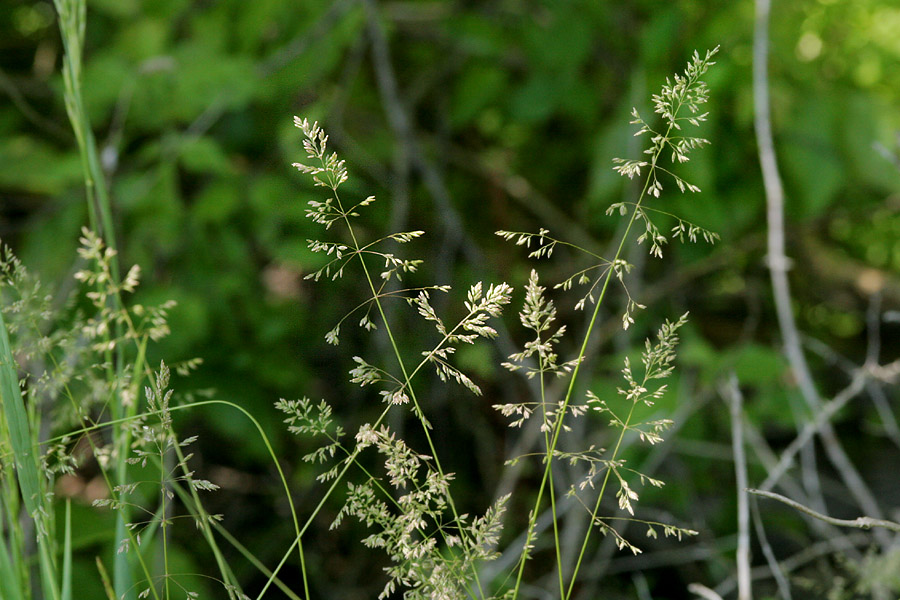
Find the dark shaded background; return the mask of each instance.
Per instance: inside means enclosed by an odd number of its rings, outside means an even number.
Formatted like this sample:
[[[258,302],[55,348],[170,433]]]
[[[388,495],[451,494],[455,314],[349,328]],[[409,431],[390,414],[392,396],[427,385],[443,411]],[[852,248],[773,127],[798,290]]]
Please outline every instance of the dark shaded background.
[[[598,550],[591,571],[603,578],[598,589],[585,584],[582,597],[687,597],[687,583],[721,584],[733,574],[735,492],[728,413],[715,385],[733,368],[745,392],[748,424],[776,449],[788,444],[807,415],[783,357],[765,262],[765,203],[754,136],[751,78],[754,3],[683,0],[619,2],[445,2],[98,0],[89,3],[83,89],[110,183],[122,263],[140,263],[146,276],[135,302],[178,301],[170,320],[173,334],[154,347],[151,363],[203,357],[203,366],[179,389],[208,389],[253,411],[277,442],[302,508],[317,501],[323,490],[310,482],[316,470],[294,459],[310,447],[289,437],[271,405],[279,397],[324,397],[335,406],[349,432],[381,410],[375,395],[346,383],[352,355],[383,356],[385,339],[346,328],[341,348],[325,345],[323,334],[368,294],[359,277],[315,284],[302,278],[322,263],[305,245],[320,229],[304,217],[306,202],[323,196],[289,165],[304,157],[293,114],[321,122],[352,173],[344,195],[378,197],[365,225],[367,236],[420,228],[428,235],[403,250],[427,262],[410,284],[453,284],[457,291],[480,279],[522,286],[534,261],[492,234],[497,228],[534,231],[544,226],[555,235],[605,254],[615,239],[618,220],[603,215],[609,203],[635,198],[637,189],[612,171],[612,157],[637,157],[641,148],[628,121],[632,105],[651,115],[650,95],[697,50],[722,45],[709,76],[711,115],[701,134],[713,142],[680,171],[704,192],[663,197],[664,208],[721,234],[717,245],[668,245],[664,259],[645,258],[645,247],[630,249],[632,296],[649,306],[626,333],[607,311],[591,376],[594,391],[615,389],[622,356],[667,319],[691,310],[672,391],[658,406],[660,416],[681,416],[672,440],[648,458],[668,487],[643,493],[643,509],[702,532],[695,540],[647,542],[639,558]],[[821,392],[827,397],[847,384],[846,369],[862,363],[873,331],[880,335],[882,364],[896,359],[900,300],[900,174],[896,157],[900,110],[900,7],[887,0],[802,0],[774,3],[771,29],[770,90],[776,146],[787,193],[787,234],[795,308]],[[2,1],[0,28],[0,235],[43,280],[65,291],[74,269],[78,231],[87,221],[80,164],[62,100],[61,46],[51,2]],[[489,406],[527,394],[526,385],[497,366],[525,337],[510,309],[499,344],[476,346],[458,359],[486,391],[483,399],[432,381],[423,388],[464,510],[480,513],[493,498],[504,461],[518,437]],[[180,423],[201,436],[198,470],[225,488],[210,498],[210,511],[226,513],[226,525],[267,564],[275,563],[290,541],[276,480],[249,425],[228,412],[212,411]],[[888,516],[900,503],[896,389],[879,382],[836,417],[836,428]],[[329,534],[327,514],[307,545],[317,597],[372,598],[381,587],[381,557],[363,550],[351,525]],[[782,559],[822,539],[789,509],[762,502],[765,522]],[[797,571],[796,594],[838,576],[854,577],[852,568],[825,553]],[[839,517],[859,514],[825,457],[818,462],[829,509]],[[413,353],[428,343],[416,318],[397,305],[398,328]],[[544,282],[561,281],[582,258],[561,252],[540,266]],[[180,546],[186,568],[203,570],[205,561],[187,530]],[[101,552],[85,533],[84,590],[97,586],[91,553]],[[577,295],[557,297],[564,319],[579,333],[585,318],[572,310]],[[604,444],[606,430],[597,419],[577,433],[582,442]],[[521,483],[523,517],[535,473],[525,470]],[[236,558],[233,565],[254,590],[254,573]],[[766,473],[751,451],[751,485]],[[100,531],[102,518],[84,507],[83,519]],[[460,290],[439,308],[458,312]],[[562,356],[578,350],[574,336]],[[760,596],[774,584],[763,577]],[[855,541],[864,551],[871,537]]]

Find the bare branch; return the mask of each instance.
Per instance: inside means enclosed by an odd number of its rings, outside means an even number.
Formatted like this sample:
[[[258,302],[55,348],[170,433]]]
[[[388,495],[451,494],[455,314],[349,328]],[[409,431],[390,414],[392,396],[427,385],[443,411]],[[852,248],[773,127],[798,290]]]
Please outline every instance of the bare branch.
[[[886,520],[869,517],[860,517],[851,520],[834,518],[815,511],[803,505],[777,493],[748,488],[746,492],[779,501],[797,510],[822,521],[836,526],[845,527],[850,527],[868,530],[872,528],[882,528],[896,532],[900,532],[900,523]]]
[[[720,392],[729,405],[731,418],[732,444],[738,493],[738,543],[736,556],[738,587],[738,600],[752,600],[752,593],[750,571],[750,521],[747,492],[747,468],[743,437],[743,397],[739,388],[736,375],[732,372],[720,387]]]
[[[778,168],[773,138],[768,92],[769,88],[767,68],[768,54],[768,26],[771,0],[757,0],[754,34],[753,61],[754,122],[759,149],[759,157],[763,178],[767,204],[768,242],[768,263],[779,325],[784,343],[784,352],[790,364],[807,407],[815,414],[820,411],[822,402],[801,346],[799,333],[792,310],[791,294],[787,274],[790,262],[785,254],[784,191]],[[851,495],[864,512],[878,516],[883,513],[873,495],[845,452],[830,423],[825,421],[817,428],[828,458],[843,479]],[[890,541],[882,537],[881,542],[885,544]]]

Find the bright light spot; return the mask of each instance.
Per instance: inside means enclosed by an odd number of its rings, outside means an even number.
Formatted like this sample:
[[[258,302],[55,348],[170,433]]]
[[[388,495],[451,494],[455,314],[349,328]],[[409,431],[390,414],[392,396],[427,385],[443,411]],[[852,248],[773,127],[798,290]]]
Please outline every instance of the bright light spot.
[[[878,46],[900,57],[900,34],[898,34],[898,27],[900,27],[900,9],[896,8],[889,8],[885,7],[874,12],[871,19],[871,27],[868,34],[873,42]]]
[[[818,35],[812,32],[807,32],[802,35],[797,44],[796,51],[799,59],[805,62],[809,62],[814,60],[820,56],[823,48],[823,41]]]

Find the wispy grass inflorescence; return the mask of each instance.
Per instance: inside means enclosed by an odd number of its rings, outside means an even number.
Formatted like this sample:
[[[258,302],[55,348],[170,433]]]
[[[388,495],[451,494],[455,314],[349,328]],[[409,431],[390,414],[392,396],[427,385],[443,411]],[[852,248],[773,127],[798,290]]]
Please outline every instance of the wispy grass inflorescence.
[[[159,369],[154,375],[152,385],[145,386],[144,391],[149,411],[140,415],[128,424],[133,433],[132,455],[125,460],[128,464],[145,469],[149,468],[162,474],[158,480],[139,480],[115,486],[111,498],[96,499],[92,505],[120,510],[124,507],[131,507],[148,518],[129,523],[128,528],[134,535],[119,541],[119,552],[130,551],[132,538],[139,546],[142,542],[142,531],[161,529],[162,545],[166,548],[172,519],[166,506],[174,500],[173,485],[184,484],[194,491],[215,491],[219,487],[208,480],[195,478],[193,472],[188,469],[187,462],[192,456],[179,453],[175,466],[167,463],[169,458],[176,456],[176,449],[186,448],[197,440],[196,435],[179,440],[173,428],[171,405],[174,391],[169,388],[170,370],[162,361]],[[159,518],[154,508],[147,508],[135,501],[127,500],[132,496],[142,497],[138,492],[141,488],[148,485],[159,489]],[[222,515],[205,515],[208,520],[221,521]]]
[[[565,325],[557,327],[553,326],[557,312],[553,301],[545,297],[545,288],[538,283],[538,273],[533,269],[525,288],[525,301],[519,316],[523,327],[534,332],[535,338],[525,343],[523,351],[509,355],[509,361],[501,365],[512,372],[522,371],[529,380],[538,376],[543,384],[544,375],[552,375],[562,377],[570,373],[575,366],[576,359],[560,363],[555,347],[567,331]],[[510,423],[510,427],[521,427],[532,415],[536,403],[520,402],[493,405],[504,417],[517,416],[518,418]],[[541,428],[541,432],[549,432],[561,415],[541,401],[538,407],[542,410],[543,422]],[[571,405],[568,410],[576,417],[584,413],[584,407]]]
[[[198,493],[217,489],[215,483],[196,477],[188,465],[191,455],[183,452],[196,438],[178,439],[172,414],[191,405],[173,403],[169,367],[163,362],[155,375],[145,361],[149,344],[168,335],[167,313],[175,303],[147,306],[127,302],[140,284],[140,270],[133,266],[120,281],[112,264],[117,254],[94,232],[84,229],[77,252],[84,265],[74,276],[88,302],[77,311],[73,301],[57,303],[6,249],[0,264],[0,294],[3,298],[3,313],[15,318],[8,329],[2,321],[3,334],[12,333],[18,359],[3,359],[7,366],[20,362],[29,402],[37,409],[22,423],[23,443],[42,450],[38,467],[47,492],[36,495],[42,499],[31,518],[49,548],[58,538],[52,507],[59,500],[51,492],[60,476],[80,477],[78,470],[88,455],[98,464],[107,493],[93,502],[94,507],[114,510],[121,527],[115,530],[116,547],[111,583],[144,597],[169,597],[170,585],[192,598],[197,593],[185,587],[188,574],[173,576],[168,561],[170,530],[176,516],[176,503],[187,511],[184,517],[193,519],[209,544],[222,573],[218,579],[230,598],[244,598],[211,533],[221,517],[205,512]],[[14,509],[18,491],[5,474],[0,479],[0,493],[6,506]],[[5,471],[10,450],[0,417],[0,466]],[[162,549],[161,573],[145,557],[150,545]],[[41,557],[44,580],[60,565],[50,557]],[[198,358],[177,364],[177,372],[183,375],[200,365]],[[53,550],[70,561],[72,547]],[[3,551],[21,555],[24,549],[8,545]],[[115,570],[121,556],[129,571]],[[4,391],[4,408],[15,408]],[[117,356],[124,361],[118,370],[113,367]],[[139,392],[142,382],[149,380],[142,398]],[[63,434],[47,439],[38,439],[60,430]],[[21,449],[12,449],[19,464]],[[151,473],[149,477],[135,478],[138,472]],[[155,496],[146,492],[152,487],[160,491]],[[46,597],[57,597],[50,587]],[[106,569],[98,558],[98,569]]]
[[[441,381],[454,381],[479,396],[483,390],[451,361],[459,346],[498,336],[491,323],[511,300],[513,290],[507,283],[471,286],[464,303],[464,316],[451,326],[431,304],[431,293],[450,291],[446,285],[387,290],[386,284],[416,271],[422,262],[379,250],[383,242],[409,243],[423,235],[421,231],[395,233],[364,243],[353,226],[360,209],[375,202],[370,196],[346,209],[338,190],[348,178],[346,166],[336,153],[327,152],[328,137],[318,125],[295,117],[295,125],[302,130],[309,164],[293,163],[301,171],[312,176],[315,185],[331,189],[331,198],[310,201],[307,216],[330,232],[340,225],[339,239],[309,240],[309,248],[330,258],[309,279],[340,279],[352,264],[360,268],[370,295],[350,312],[365,311],[358,324],[365,330],[383,329],[394,353],[392,358],[354,356],[350,382],[378,389],[384,408],[377,421],[361,424],[351,442],[343,443],[330,405],[307,400],[278,403],[292,432],[324,437],[325,444],[305,458],[314,462],[338,461],[319,478],[331,482],[326,498],[342,482],[347,488],[346,500],[332,526],[351,515],[373,531],[362,543],[385,551],[391,562],[381,599],[405,588],[404,598],[493,598],[478,577],[477,562],[493,558],[508,497],[500,497],[481,519],[458,514],[451,491],[453,474],[445,471],[433,444],[427,406],[417,396],[413,380],[423,367],[431,365]],[[667,390],[659,381],[672,374],[678,329],[685,324],[687,315],[660,328],[656,343],[646,342],[642,359],[643,372],[637,376],[627,358],[622,373],[625,382],[616,401],[587,390],[585,404],[576,403],[576,383],[612,279],[624,289],[621,323],[625,330],[634,323],[636,310],[646,308],[630,294],[625,282],[632,267],[625,259],[624,249],[634,222],[642,219],[645,230],[635,241],[649,241],[651,255],[659,257],[670,236],[683,241],[716,241],[717,234],[646,204],[663,194],[660,172],[672,178],[681,192],[699,192],[698,188],[659,163],[664,152],[670,152],[673,164],[688,162],[690,152],[709,143],[704,138],[676,135],[686,125],[699,126],[708,116],[699,110],[709,97],[701,77],[711,65],[716,48],[702,57],[696,52],[683,74],[670,79],[652,99],[663,126],[656,130],[634,110],[639,135],[649,134],[648,159],[615,161],[615,170],[628,178],[644,176],[643,190],[635,201],[614,204],[608,212],[628,219],[614,256],[606,258],[554,237],[543,227],[536,233],[498,230],[497,235],[528,249],[530,259],[549,259],[561,245],[584,252],[593,262],[552,286],[563,293],[577,285],[587,287],[574,307],[594,306],[577,355],[561,360],[559,347],[568,330],[556,324],[557,310],[534,269],[529,276],[519,320],[532,337],[502,365],[538,383],[537,399],[493,405],[517,429],[539,414],[543,444],[541,481],[528,518],[514,574],[495,591],[504,598],[516,598],[522,590],[525,564],[537,549],[538,520],[548,495],[560,600],[570,599],[593,531],[611,535],[620,549],[641,551],[626,538],[617,522],[643,524],[652,538],[659,531],[681,538],[696,531],[636,517],[639,485],[662,486],[663,482],[631,468],[622,453],[627,438],[651,445],[660,444],[671,420],[643,415]],[[559,473],[566,466],[581,470],[569,492],[591,516],[573,571],[564,573],[556,495]],[[435,329],[436,343],[420,353],[422,360],[408,366],[382,304],[403,297],[416,314]],[[590,445],[583,451],[560,450],[560,435],[572,431],[570,420],[590,414],[605,416],[613,438],[609,449]],[[409,409],[421,425],[429,450],[417,452],[383,422],[390,410]],[[369,471],[357,458],[372,447],[378,455],[380,476]],[[601,512],[607,486],[614,483],[617,513],[605,515]],[[677,224],[664,235],[650,215],[669,215]],[[547,382],[550,378],[564,381],[565,392],[556,398]],[[327,342],[337,344],[344,317],[326,335]],[[365,475],[361,481],[350,481],[347,474],[352,466]]]
[[[318,125],[296,117],[294,123],[305,134],[304,147],[311,164],[293,163],[298,170],[312,176],[314,184],[332,190],[330,199],[309,201],[308,217],[328,230],[341,223],[344,237],[338,240],[308,240],[309,249],[334,258],[306,278],[337,280],[353,262],[360,268],[371,296],[350,312],[365,310],[359,326],[368,332],[382,326],[394,352],[391,360],[354,357],[349,381],[362,387],[374,385],[386,407],[375,423],[364,423],[355,435],[353,448],[342,446],[336,433],[329,433],[331,407],[323,402],[314,408],[308,400],[278,403],[294,432],[325,436],[328,443],[306,457],[317,462],[341,454],[340,462],[321,476],[321,480],[333,480],[328,495],[343,481],[347,487],[347,498],[334,525],[350,515],[377,530],[362,543],[385,550],[393,565],[384,569],[389,579],[380,597],[385,597],[404,586],[404,598],[454,598],[485,595],[478,580],[477,563],[493,557],[506,498],[501,498],[480,518],[471,519],[458,513],[449,487],[454,476],[443,469],[431,438],[432,425],[427,416],[427,409],[416,395],[413,378],[429,364],[441,381],[454,381],[479,396],[482,389],[451,361],[459,346],[497,337],[497,330],[489,324],[511,300],[512,289],[507,283],[471,285],[466,295],[464,316],[452,325],[439,315],[431,303],[432,292],[449,292],[449,286],[428,286],[389,291],[386,285],[416,271],[423,261],[403,258],[378,248],[384,242],[407,244],[423,235],[422,231],[396,232],[363,244],[352,221],[361,214],[357,210],[375,202],[372,196],[346,209],[338,190],[349,177],[343,161],[326,150],[328,138]],[[420,351],[421,361],[415,365],[407,365],[383,306],[385,301],[401,298],[438,333],[435,345]],[[430,454],[416,452],[382,423],[389,410],[409,406],[422,428]],[[382,486],[380,480],[359,464],[358,455],[374,446],[393,491]],[[355,464],[368,477],[361,484],[345,480],[348,469]],[[326,335],[327,342],[338,345],[341,326],[347,319],[346,315]]]
[[[348,498],[331,527],[337,527],[346,516],[352,516],[376,531],[362,540],[366,547],[383,549],[394,564],[384,569],[390,578],[378,598],[387,598],[401,587],[405,588],[404,597],[413,599],[462,598],[469,594],[468,579],[477,562],[495,558],[494,547],[498,541],[502,518],[508,496],[500,498],[483,517],[477,518],[467,525],[465,516],[459,517],[455,526],[445,524],[444,514],[448,507],[449,491],[452,474],[441,475],[435,468],[429,468],[432,457],[416,453],[385,426],[375,428],[364,426],[357,436],[359,449],[372,445],[383,458],[387,478],[399,497],[388,496],[374,477],[358,485],[348,483]],[[446,545],[446,549],[440,548],[441,539]]]
[[[659,178],[659,173],[663,173],[671,178],[681,192],[701,192],[700,188],[686,181],[670,169],[662,167],[659,163],[661,155],[667,150],[671,151],[671,162],[679,164],[688,162],[691,151],[709,144],[707,139],[699,137],[673,134],[681,131],[684,123],[698,128],[706,119],[709,113],[700,113],[701,106],[708,101],[709,92],[705,82],[700,79],[714,63],[712,59],[718,51],[718,46],[701,57],[696,50],[683,75],[674,74],[674,82],[668,79],[659,94],[653,95],[655,111],[663,120],[664,129],[655,129],[643,119],[635,107],[632,112],[632,124],[641,125],[634,136],[650,135],[650,145],[642,152],[650,156],[650,160],[642,160],[614,158],[614,170],[630,179],[640,176],[643,168],[649,167],[642,198],[645,194],[659,199],[664,187]],[[709,243],[714,243],[719,238],[718,234],[665,212],[646,208],[640,201],[632,205],[633,214],[644,221],[645,231],[638,239],[639,243],[650,241],[652,255],[662,258],[662,246],[669,240],[653,222],[648,212],[656,212],[676,218],[677,222],[670,233],[683,242],[686,235],[690,242],[696,242],[698,234]],[[606,210],[609,215],[617,211],[623,215],[628,213],[628,203],[615,203]],[[688,115],[682,114],[686,108]]]
[[[616,519],[646,523],[652,536],[659,527],[668,535],[694,534],[690,530],[635,519],[633,507],[639,496],[628,479],[635,476],[643,483],[661,487],[662,482],[626,468],[620,454],[625,434],[633,431],[642,442],[658,444],[671,420],[636,421],[635,407],[639,404],[648,405],[665,393],[665,385],[649,390],[648,381],[664,378],[671,373],[677,329],[686,323],[686,315],[674,323],[665,322],[656,345],[647,344],[644,355],[645,372],[641,380],[635,377],[627,360],[623,372],[627,385],[621,392],[627,403],[624,409],[610,407],[610,402],[588,391],[588,406],[610,417],[608,424],[619,432],[611,449],[591,447],[581,452],[561,452],[558,448],[560,433],[570,430],[565,422],[567,415],[579,416],[585,408],[573,403],[579,371],[586,358],[588,343],[612,279],[616,279],[625,293],[621,319],[625,329],[635,322],[634,312],[645,307],[632,297],[626,284],[626,276],[633,267],[624,259],[623,250],[635,221],[643,221],[645,231],[635,239],[638,243],[649,242],[651,256],[662,257],[662,249],[670,236],[682,241],[715,243],[717,234],[665,211],[647,206],[646,202],[660,198],[664,189],[660,174],[670,177],[681,192],[700,192],[699,188],[660,164],[662,155],[668,151],[674,164],[687,163],[691,151],[709,144],[707,139],[679,134],[685,125],[700,126],[708,115],[700,110],[709,98],[708,88],[701,78],[713,63],[716,48],[702,56],[695,52],[684,73],[667,80],[659,93],[653,96],[654,108],[662,123],[660,129],[649,123],[634,108],[632,123],[640,126],[636,136],[648,134],[650,143],[644,151],[647,158],[638,160],[614,159],[614,170],[627,178],[644,177],[643,188],[635,202],[615,202],[607,211],[607,215],[619,214],[628,220],[614,256],[607,258],[552,237],[543,227],[537,233],[498,231],[496,235],[530,249],[529,258],[549,259],[557,247],[564,244],[589,256],[593,264],[574,273],[553,287],[565,291],[576,285],[587,286],[587,291],[576,303],[576,309],[584,309],[590,301],[594,309],[578,355],[566,363],[571,368],[555,374],[569,376],[569,386],[553,412],[544,412],[557,418],[545,422],[545,439],[543,479],[530,515],[529,527],[519,562],[513,597],[519,593],[525,564],[535,542],[533,532],[545,490],[549,490],[551,512],[556,536],[556,506],[553,491],[553,462],[563,459],[573,465],[586,464],[587,470],[578,489],[574,485],[569,492],[573,494],[594,489],[594,480],[602,475],[593,508],[581,500],[591,515],[591,521],[601,533],[613,535],[619,548],[627,548],[636,553],[638,549],[609,524]],[[522,323],[530,328],[535,323],[548,323],[552,314],[549,303],[544,303],[536,287],[535,274],[529,280],[529,300],[525,306],[532,318]],[[561,599],[571,595],[593,528],[588,528],[568,586],[563,582],[561,554],[558,537],[555,542]],[[619,485],[616,496],[619,509],[628,514],[624,517],[598,517],[599,512],[611,475]],[[521,425],[534,410],[530,405],[505,404],[497,407],[507,415],[520,417],[512,424]],[[537,348],[549,355],[549,347],[558,341],[557,335],[545,340],[540,336],[513,359],[534,355]],[[550,405],[543,381],[545,358],[538,354],[538,368],[528,372],[541,376],[541,408]],[[661,215],[674,219],[675,223],[669,234],[663,234],[650,215]]]
[[[593,479],[601,473],[605,473],[601,489],[606,487],[610,475],[614,476],[618,485],[616,496],[619,508],[634,517],[634,503],[638,501],[639,495],[629,483],[629,477],[637,477],[641,483],[661,488],[665,483],[628,467],[625,459],[616,458],[619,445],[627,432],[634,432],[640,441],[653,445],[663,442],[662,434],[674,423],[669,419],[657,419],[646,421],[635,421],[637,405],[651,406],[666,393],[667,385],[663,384],[652,389],[651,382],[669,377],[674,369],[675,349],[678,341],[677,330],[687,323],[687,312],[674,323],[667,321],[659,329],[656,345],[646,339],[642,359],[644,371],[640,379],[636,379],[629,359],[625,358],[622,374],[627,386],[616,391],[626,400],[623,409],[611,407],[609,402],[591,391],[587,392],[587,405],[598,413],[609,417],[608,426],[621,431],[612,459],[594,458],[592,453],[587,453],[584,458],[590,463],[589,472],[578,486],[579,491],[594,486]],[[600,505],[598,501],[592,514],[592,521],[605,533],[612,533],[620,549],[626,548],[637,554],[641,550],[618,533],[607,520],[597,515]],[[662,526],[666,535],[697,535],[695,531],[670,525],[630,518],[627,521],[642,523],[648,526],[648,536],[654,536],[655,526]],[[569,494],[576,494],[576,489],[573,485]],[[570,460],[577,458],[569,455]]]
[[[672,136],[672,129],[681,131],[683,121],[698,128],[706,119],[709,113],[699,113],[701,105],[708,101],[708,88],[700,78],[704,75],[710,66],[716,64],[710,60],[718,52],[718,47],[707,52],[703,59],[696,51],[686,68],[684,75],[674,74],[674,83],[667,78],[666,83],[659,94],[653,94],[653,100],[656,113],[661,116],[666,127],[666,132],[658,131],[645,121],[634,107],[632,111],[633,119],[630,124],[637,124],[641,126],[634,136],[649,134],[651,144],[643,153],[652,156],[651,161],[630,160],[615,158],[615,170],[621,174],[630,178],[640,176],[642,167],[651,166],[658,169],[657,161],[663,150],[668,149],[672,152],[671,161],[681,163],[688,162],[690,151],[710,144],[708,139],[691,136]],[[663,170],[672,177],[681,191],[700,192],[699,188],[685,181],[671,171]],[[655,173],[651,173],[650,185],[647,189],[648,194],[658,198],[663,189]],[[685,107],[692,114],[685,116],[680,113]]]
[[[72,543],[69,504],[63,529],[57,523],[56,479],[63,474],[76,476],[88,446],[107,488],[93,506],[115,511],[115,554],[109,579],[103,557],[96,560],[108,597],[171,598],[200,596],[173,568],[172,527],[179,519],[191,519],[209,547],[219,575],[202,577],[221,584],[230,599],[247,598],[218,544],[222,516],[206,513],[200,496],[218,486],[194,475],[189,448],[196,438],[178,436],[175,414],[184,409],[213,405],[237,409],[254,424],[285,489],[293,527],[294,541],[272,572],[250,557],[267,579],[258,597],[277,584],[290,599],[301,597],[276,577],[296,548],[305,598],[311,598],[301,538],[339,487],[347,492],[331,526],[352,518],[368,529],[361,543],[384,554],[386,581],[379,596],[416,599],[515,598],[525,590],[526,561],[553,552],[559,600],[571,600],[593,533],[611,536],[620,549],[641,552],[626,536],[625,525],[643,526],[650,537],[695,535],[691,529],[642,518],[639,503],[642,486],[662,487],[665,483],[642,472],[624,450],[628,444],[660,445],[673,421],[652,412],[674,370],[679,329],[687,323],[687,314],[660,327],[655,341],[646,340],[639,365],[625,357],[618,394],[589,391],[580,376],[612,282],[623,290],[619,313],[624,330],[634,324],[641,305],[626,286],[633,268],[624,257],[632,226],[640,219],[644,231],[633,239],[659,258],[669,240],[715,243],[719,235],[648,203],[657,203],[671,180],[681,193],[700,191],[674,171],[709,140],[682,133],[705,122],[709,92],[702,79],[718,49],[694,55],[684,72],[667,81],[652,99],[659,126],[633,111],[633,122],[648,141],[642,160],[615,159],[613,168],[626,178],[643,178],[643,189],[633,201],[614,203],[606,213],[626,219],[616,251],[606,258],[553,236],[543,226],[536,232],[498,231],[498,236],[528,249],[528,258],[548,261],[561,246],[583,252],[590,262],[550,286],[531,270],[518,317],[527,339],[501,366],[528,379],[530,396],[492,404],[514,429],[535,427],[541,449],[508,460],[507,465],[534,459],[538,491],[526,499],[498,493],[480,517],[457,509],[455,474],[445,469],[432,437],[443,423],[428,419],[433,411],[418,382],[424,369],[434,381],[456,384],[475,396],[490,395],[457,359],[463,347],[498,339],[498,322],[515,293],[507,282],[472,284],[451,320],[435,307],[433,296],[452,291],[448,285],[407,285],[404,280],[421,277],[422,260],[404,255],[425,233],[419,229],[372,237],[358,222],[375,200],[373,195],[345,204],[340,192],[351,175],[319,124],[295,117],[294,124],[302,131],[306,162],[292,164],[328,196],[309,201],[306,215],[329,239],[306,242],[323,263],[305,278],[322,282],[354,277],[366,288],[365,297],[325,333],[327,343],[339,345],[342,326],[355,321],[362,332],[381,331],[390,351],[353,357],[348,379],[370,396],[380,415],[347,431],[327,401],[280,400],[276,403],[289,432],[311,438],[318,446],[301,458],[322,471],[316,478],[328,488],[301,528],[283,469],[261,425],[241,407],[223,400],[188,401],[172,392],[170,365],[149,366],[150,344],[170,334],[167,316],[174,302],[153,307],[130,303],[142,277],[137,265],[120,277],[109,203],[80,93],[81,55],[86,7],[82,0],[56,0],[66,52],[64,75],[66,103],[83,155],[92,230],[83,229],[78,256],[86,265],[75,276],[87,301],[58,310],[52,298],[6,248],[0,257],[0,499],[5,525],[0,541],[0,596],[25,600],[38,585],[31,572],[40,576],[40,596],[57,600],[72,598]],[[498,557],[508,505],[521,512],[524,540],[509,551],[515,564],[506,576],[484,578],[483,563]],[[554,292],[563,294],[579,286],[575,309],[594,307],[577,351],[566,357],[568,328],[560,324]],[[568,487],[569,498],[589,516],[580,548],[566,548],[557,494]],[[395,302],[421,324],[415,344],[398,338],[385,304]],[[575,443],[573,419],[600,419],[609,438]],[[401,436],[405,417],[419,429],[411,438]],[[171,366],[174,372],[188,372],[199,360]],[[675,223],[668,231],[652,221],[659,218]],[[532,569],[539,578],[545,561],[534,560]],[[549,535],[538,526],[549,515]],[[159,564],[149,559],[151,545]],[[26,537],[23,521],[34,530]]]

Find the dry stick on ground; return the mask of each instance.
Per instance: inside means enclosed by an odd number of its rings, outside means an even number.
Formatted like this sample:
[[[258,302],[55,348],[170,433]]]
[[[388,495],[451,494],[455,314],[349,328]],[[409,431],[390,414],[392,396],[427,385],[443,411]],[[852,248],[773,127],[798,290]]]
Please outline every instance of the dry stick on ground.
[[[871,325],[872,313],[880,313],[880,306],[876,303],[869,307],[869,318],[870,322],[866,363],[861,367],[857,367],[817,340],[810,340],[809,344],[819,353],[838,363],[840,367],[852,376],[850,384],[824,405],[821,408],[812,421],[807,423],[796,438],[783,452],[777,465],[768,469],[768,476],[760,487],[765,491],[770,491],[791,465],[796,454],[807,444],[816,433],[822,431],[834,415],[868,386],[882,368],[877,363],[880,346],[880,335],[877,328]]]
[[[747,468],[743,437],[743,397],[738,386],[737,376],[732,372],[720,387],[720,393],[729,405],[731,420],[733,454],[738,493],[738,545],[736,554],[738,589],[738,600],[752,600],[750,573],[750,523],[747,490]]]
[[[767,261],[770,273],[778,320],[784,344],[783,349],[794,372],[807,407],[815,414],[819,401],[817,392],[799,343],[796,325],[791,310],[791,298],[787,272],[791,262],[785,255],[784,228],[784,192],[778,170],[772,133],[768,93],[767,59],[769,38],[768,31],[770,0],[757,0],[753,53],[753,84],[755,117],[754,121],[767,204]],[[814,446],[801,446],[803,467],[802,472],[803,482],[812,503],[824,509],[824,501],[815,463]]]
[[[864,372],[858,368],[855,372],[856,377],[851,384],[824,407],[816,416],[816,421],[807,424],[798,436],[777,461],[760,434],[748,424],[745,425],[756,453],[765,466],[769,476],[763,484],[764,488],[769,489],[779,483],[786,488],[796,497],[803,497],[805,492],[789,480],[781,480],[798,452],[810,441],[822,422],[828,420],[842,407],[862,390],[866,379]],[[783,598],[790,599],[789,587],[784,579],[784,569],[778,564],[767,543],[761,521],[757,515],[756,520],[758,536],[771,571],[777,582]],[[819,521],[813,521],[814,527],[827,537],[830,533],[828,525]],[[849,541],[844,542],[842,536],[841,551],[854,553],[855,549]],[[725,593],[721,584],[717,589],[721,593]],[[830,544],[834,545],[834,539]]]
[[[796,498],[803,498],[805,493],[796,482],[789,477],[785,477],[788,468],[801,447],[809,442],[817,429],[816,423],[808,423],[793,444],[777,459],[761,434],[748,423],[744,423],[745,433],[751,446],[770,476],[762,486],[769,488],[779,485]],[[791,559],[777,561],[767,540],[756,502],[753,505],[757,537],[769,567],[757,567],[752,570],[753,580],[771,576],[776,579],[782,598],[790,600],[791,596],[785,576],[802,563],[792,566]],[[825,540],[830,552],[839,552],[860,561],[863,555],[857,549],[857,543],[846,535],[841,535],[839,529],[827,523],[812,518],[811,525]],[[861,391],[864,379],[860,377],[826,406],[816,417],[820,419],[828,419],[848,401]],[[728,578],[716,586],[716,592],[728,596],[736,585],[734,578]],[[861,376],[861,370],[856,373]]]
[[[779,326],[784,340],[784,349],[808,408],[815,414],[821,409],[821,401],[803,352],[791,307],[791,295],[787,276],[788,260],[785,255],[784,206],[784,192],[778,169],[772,133],[768,92],[767,58],[768,54],[768,28],[770,0],[757,0],[753,53],[753,73],[754,121],[767,204],[768,242],[768,259]],[[829,459],[844,481],[849,491],[864,512],[881,518],[882,512],[873,495],[847,456],[829,422],[825,421],[821,423],[820,436]],[[883,546],[890,543],[890,537],[881,532],[877,539]]]
[[[900,532],[900,523],[868,517],[861,517],[851,520],[834,518],[823,514],[779,494],[755,489],[747,489],[746,491],[752,494],[776,500],[781,502],[793,508],[814,518],[829,524],[841,527],[849,527],[867,530],[873,528],[881,528],[896,532]]]
[[[851,520],[834,518],[815,511],[799,503],[779,494],[756,489],[748,488],[746,491],[753,494],[779,501],[795,509],[822,521],[836,526],[845,527],[850,527],[868,530],[872,528],[881,528],[896,532],[900,532],[900,524],[892,521],[867,517],[860,517]]]

